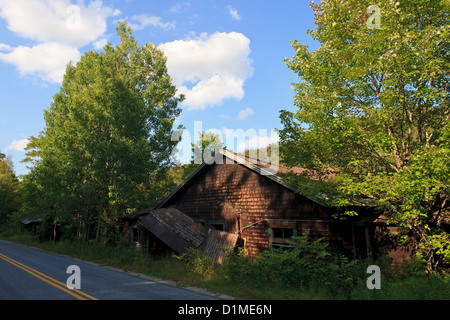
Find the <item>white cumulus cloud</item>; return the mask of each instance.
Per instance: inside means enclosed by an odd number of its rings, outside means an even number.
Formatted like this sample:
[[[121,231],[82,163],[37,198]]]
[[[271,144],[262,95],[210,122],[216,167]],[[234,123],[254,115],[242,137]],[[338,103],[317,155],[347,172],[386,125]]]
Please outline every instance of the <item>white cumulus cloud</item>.
[[[104,47],[107,43],[108,42],[106,38],[101,38],[101,39],[94,41],[93,44],[94,48],[98,50],[104,48]]]
[[[186,100],[182,103],[189,109],[202,109],[208,106],[220,105],[226,99],[242,99],[244,95],[244,83],[253,73],[252,62],[250,58],[250,40],[242,34],[237,32],[223,33],[218,32],[210,35],[203,33],[197,37],[165,43],[159,45],[167,57],[167,68],[180,93],[185,94]]]
[[[25,139],[21,140],[13,140],[13,142],[3,150],[5,152],[11,150],[22,152],[23,152],[29,141],[28,139]]]
[[[118,11],[106,6],[103,6],[101,1],[92,1],[86,6],[82,2],[78,5],[73,5],[70,0],[42,0],[38,1],[22,0],[4,0],[0,2],[0,17],[6,20],[8,29],[22,37],[40,42],[56,42],[70,46],[79,47],[90,43],[98,38],[105,33],[107,26],[106,19],[111,16],[119,14]]]
[[[38,76],[46,81],[57,83],[61,81],[67,64],[71,61],[76,62],[81,56],[79,49],[84,46],[92,43],[96,49],[101,43],[107,28],[106,18],[118,15],[120,11],[103,5],[101,1],[92,1],[86,5],[82,0],[75,5],[69,0],[43,0],[39,1],[25,0],[0,0],[0,17],[5,20],[10,31],[23,38],[35,41],[37,45],[11,47],[7,44],[0,44],[0,60],[15,65],[22,75]]]
[[[0,59],[11,64],[15,65],[22,76],[27,75],[37,76],[51,83],[61,83],[68,61],[78,61],[81,55],[77,48],[75,48],[54,42],[50,42],[37,45],[32,47],[22,46],[15,47],[8,53],[0,53]]]

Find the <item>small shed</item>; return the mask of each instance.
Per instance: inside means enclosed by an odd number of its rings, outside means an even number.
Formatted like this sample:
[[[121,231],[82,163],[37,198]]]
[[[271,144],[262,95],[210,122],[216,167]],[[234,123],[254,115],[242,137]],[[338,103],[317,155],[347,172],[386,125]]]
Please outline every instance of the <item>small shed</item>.
[[[27,218],[23,218],[20,220],[22,232],[24,232],[32,235],[35,236],[38,234],[40,226],[43,221],[43,219],[37,219],[33,217],[25,217]]]

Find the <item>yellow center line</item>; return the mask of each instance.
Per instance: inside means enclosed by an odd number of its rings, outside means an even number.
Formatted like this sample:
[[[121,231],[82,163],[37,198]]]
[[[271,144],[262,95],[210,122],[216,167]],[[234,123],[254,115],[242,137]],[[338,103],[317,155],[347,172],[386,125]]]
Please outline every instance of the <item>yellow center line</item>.
[[[0,258],[27,272],[32,275],[49,284],[56,288],[61,290],[67,293],[80,300],[85,300],[89,299],[94,300],[99,300],[79,290],[75,289],[68,289],[66,284],[63,283],[40,272],[30,267],[15,260],[0,253]]]

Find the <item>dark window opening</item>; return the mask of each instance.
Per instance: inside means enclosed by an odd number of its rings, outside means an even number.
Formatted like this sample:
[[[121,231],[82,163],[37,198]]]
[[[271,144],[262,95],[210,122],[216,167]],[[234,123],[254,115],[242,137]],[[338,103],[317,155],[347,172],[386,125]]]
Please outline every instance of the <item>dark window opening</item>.
[[[272,228],[272,234],[273,238],[277,238],[288,239],[294,236],[294,229],[289,228]]]
[[[224,231],[225,227],[224,229],[224,223],[222,222],[211,222],[209,225],[210,228],[213,229],[220,231]]]
[[[134,242],[138,242],[138,231],[137,227],[133,227],[132,229],[131,227],[131,241]]]
[[[273,228],[269,227],[268,229],[269,241],[269,248],[272,253],[276,250],[290,250],[292,249],[292,245],[290,244],[288,240],[292,238],[293,236],[297,236],[297,230],[294,228]]]
[[[201,223],[201,224],[210,229],[214,229],[220,231],[225,231],[225,221],[209,220],[210,221],[203,219],[197,219],[197,222]]]

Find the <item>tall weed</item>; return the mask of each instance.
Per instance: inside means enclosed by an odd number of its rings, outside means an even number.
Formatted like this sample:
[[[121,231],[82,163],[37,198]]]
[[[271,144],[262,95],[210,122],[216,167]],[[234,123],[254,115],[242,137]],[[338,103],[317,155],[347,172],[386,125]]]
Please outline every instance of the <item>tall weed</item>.
[[[242,251],[237,254],[229,254],[222,267],[222,276],[238,283],[243,281],[256,287],[269,286],[273,288],[278,287],[290,290],[297,289],[316,293],[314,294],[347,298],[358,283],[358,277],[365,274],[361,263],[340,255],[332,255],[327,249],[327,245],[320,239],[313,241],[308,240],[308,231],[300,236],[292,237],[289,247],[271,252],[267,251],[258,256],[251,259],[245,257]]]
[[[182,261],[187,264],[190,273],[195,276],[199,276],[205,280],[211,280],[216,273],[216,262],[209,257],[203,254],[199,249],[189,248],[186,252],[178,255],[174,255],[174,258],[178,259]]]

